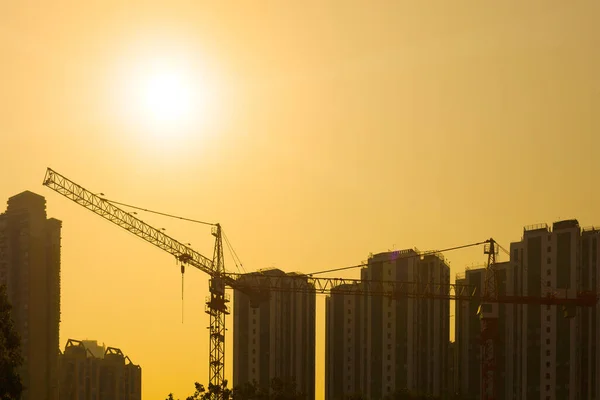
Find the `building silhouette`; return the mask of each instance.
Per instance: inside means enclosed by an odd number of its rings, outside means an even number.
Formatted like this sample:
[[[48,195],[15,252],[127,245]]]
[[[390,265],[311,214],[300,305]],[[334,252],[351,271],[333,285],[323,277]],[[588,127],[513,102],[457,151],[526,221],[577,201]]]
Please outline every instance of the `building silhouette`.
[[[46,201],[42,196],[26,191],[9,198],[6,212],[0,215],[0,283],[7,286],[8,298],[13,307],[12,314],[16,329],[21,338],[21,347],[24,363],[21,371],[21,375],[25,388],[22,399],[27,400],[58,400],[58,385],[57,368],[59,347],[60,298],[61,221],[46,216]]]
[[[478,311],[480,305],[477,301],[456,300],[455,307],[456,385],[455,390],[463,399],[479,399],[481,395],[481,326]],[[494,350],[496,367],[496,374],[495,391],[498,395],[498,399],[504,399],[506,390],[506,374],[510,369],[506,362],[507,350],[505,339],[498,341]],[[468,285],[474,288],[477,293],[483,293],[486,270],[485,266],[480,268],[470,269],[457,276],[456,285]],[[507,269],[510,265],[509,261],[495,264],[497,286],[499,295],[506,294]],[[498,304],[498,332],[501,337],[506,336],[506,304]]]
[[[69,339],[65,347],[65,351],[59,357],[59,377],[60,387],[59,396],[60,400],[141,400],[141,367],[132,363],[129,357],[125,356],[120,349],[110,347],[106,348],[99,358],[94,353],[98,350],[104,348],[95,342]]]
[[[549,400],[591,400],[599,398],[600,368],[600,309],[596,307],[570,307],[529,304],[499,304],[498,335],[494,352],[497,372],[495,386],[498,399],[528,400],[532,399]],[[600,241],[600,230],[592,228],[581,229],[577,220],[556,221],[550,228],[546,223],[524,227],[522,240],[510,244],[510,262],[496,263],[498,293],[503,294],[538,298],[550,295],[561,297],[575,297],[578,292],[587,291],[600,292],[600,261],[597,254]],[[481,389],[480,328],[476,302],[456,301],[457,390],[466,400],[479,398]],[[485,268],[466,271],[455,283],[474,285],[478,291],[482,290]]]
[[[362,380],[361,353],[364,347],[362,344],[363,320],[362,314],[363,310],[363,299],[361,295],[362,287],[358,285],[338,285],[330,291],[330,295],[326,297],[326,327],[325,350],[325,399],[341,399],[354,394],[360,394],[362,389]]]
[[[292,281],[279,281],[279,287],[272,287],[259,298],[252,298],[238,290],[234,290],[234,320],[233,325],[234,343],[233,384],[236,386],[255,381],[262,387],[269,388],[272,379],[279,378],[289,382],[293,380],[296,385],[296,390],[305,394],[307,399],[314,399],[315,393],[315,321],[316,293],[313,288],[301,275],[289,274],[277,269],[272,269],[248,274],[238,279],[241,284],[247,279],[257,283],[269,276],[300,276]],[[300,292],[292,290],[291,284],[304,290]]]
[[[512,367],[506,377],[506,383],[514,399],[597,399],[597,391],[599,354],[597,344],[599,339],[597,307],[589,308],[530,305],[507,305],[508,332],[505,338],[508,348],[506,353],[512,356]],[[574,297],[578,291],[591,290],[598,292],[597,276],[600,269],[596,253],[599,235],[595,229],[582,231],[577,220],[567,220],[554,223],[551,230],[546,224],[525,227],[522,240],[511,244],[511,264],[507,290],[523,296],[543,296],[551,294]]]
[[[448,383],[451,378],[448,368],[449,323],[449,300],[404,297],[394,300],[380,296],[354,296],[346,292],[340,293],[345,287],[338,287],[338,293],[334,290],[326,301],[326,348],[326,399],[341,399],[359,392],[369,398],[377,399],[403,391],[433,396],[441,396],[448,393]],[[442,284],[449,283],[449,268],[441,254],[422,256],[415,249],[377,254],[369,258],[367,267],[361,270],[361,281],[393,281]]]

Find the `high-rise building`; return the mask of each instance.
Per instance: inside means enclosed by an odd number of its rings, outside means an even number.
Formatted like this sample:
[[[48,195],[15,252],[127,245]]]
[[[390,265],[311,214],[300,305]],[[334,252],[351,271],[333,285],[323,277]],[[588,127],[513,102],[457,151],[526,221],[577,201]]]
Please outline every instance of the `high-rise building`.
[[[498,335],[494,351],[496,368],[495,394],[497,399],[538,400],[576,399],[587,400],[598,399],[600,376],[600,308],[507,303],[498,305]],[[577,220],[556,221],[550,228],[546,223],[524,227],[522,240],[510,244],[510,262],[496,264],[498,288],[499,294],[536,298],[550,296],[571,298],[584,291],[600,292],[600,261],[597,254],[600,237],[600,231],[596,229],[581,229]],[[477,313],[478,303],[465,301],[456,301],[456,329],[458,381],[458,391],[466,398],[478,398],[481,389],[480,330]],[[483,286],[484,269],[470,270],[456,283],[476,286],[479,291]]]
[[[587,308],[520,304],[507,306],[509,353],[512,357],[513,372],[507,376],[507,387],[511,387],[514,399],[570,399],[595,399],[598,364],[597,310]],[[511,265],[507,290],[523,296],[543,296],[574,297],[579,291],[590,290],[597,291],[599,266],[595,252],[597,248],[598,238],[597,230],[586,230],[582,233],[577,219],[554,222],[551,230],[546,224],[525,227],[521,242],[511,243]]]
[[[329,399],[338,399],[358,392],[370,398],[379,399],[397,392],[408,391],[424,395],[441,396],[448,392],[449,300],[402,297],[393,300],[379,296],[355,296],[333,292],[327,301],[327,371],[326,392]],[[415,249],[377,254],[369,258],[368,267],[361,269],[361,280],[366,281],[388,281],[415,282],[421,284],[449,284],[449,267],[441,255],[421,256]]]
[[[456,374],[457,378],[455,391],[464,399],[479,399],[481,395],[481,329],[480,316],[478,315],[479,303],[471,300],[460,300],[455,302],[455,332],[456,354]],[[494,351],[496,368],[495,391],[498,395],[497,399],[504,399],[506,366],[506,348],[504,339],[496,342]],[[457,275],[456,284],[471,286],[478,293],[483,293],[486,271],[485,267],[466,270],[464,274]],[[500,296],[506,294],[506,278],[509,262],[502,262],[495,265],[497,289]],[[498,304],[498,333],[500,337],[504,337],[506,330],[505,304]]]
[[[141,400],[141,367],[132,363],[129,357],[125,356],[120,349],[109,347],[98,357],[94,353],[103,347],[94,342],[69,339],[66,344],[64,353],[59,356],[59,377],[60,387],[59,396],[60,400]]]
[[[315,393],[315,321],[316,293],[313,287],[299,274],[287,274],[289,276],[298,276],[299,279],[277,281],[280,287],[272,287],[257,300],[238,290],[234,290],[234,320],[233,324],[234,346],[233,384],[236,386],[255,381],[263,387],[268,388],[272,379],[279,378],[284,381],[295,381],[297,391],[305,394],[307,399],[314,399]],[[240,282],[247,280],[258,282],[269,277],[286,276],[285,272],[277,269],[271,269],[249,274],[240,278]],[[291,285],[298,286],[302,291],[295,290]]]
[[[326,399],[341,399],[353,394],[359,394],[361,390],[361,374],[363,370],[361,363],[361,352],[363,348],[361,338],[363,318],[361,314],[362,310],[362,299],[360,287],[348,284],[338,286],[331,290],[330,296],[326,297],[326,306],[325,381]]]
[[[586,308],[581,310],[581,338],[579,342],[581,346],[580,383],[580,389],[581,399],[600,399],[600,306],[592,308]],[[600,293],[600,259],[598,256],[598,250],[600,247],[600,229],[592,228],[584,228],[582,232],[581,243],[581,250],[580,254],[581,258],[581,291],[591,291],[596,293]]]
[[[21,338],[21,346],[24,362],[21,375],[25,388],[23,400],[58,400],[58,383],[57,368],[59,347],[60,297],[60,259],[61,221],[46,217],[46,203],[43,196],[26,191],[9,198],[6,212],[0,215],[0,284],[6,284],[9,301],[13,307],[12,314],[16,329]]]

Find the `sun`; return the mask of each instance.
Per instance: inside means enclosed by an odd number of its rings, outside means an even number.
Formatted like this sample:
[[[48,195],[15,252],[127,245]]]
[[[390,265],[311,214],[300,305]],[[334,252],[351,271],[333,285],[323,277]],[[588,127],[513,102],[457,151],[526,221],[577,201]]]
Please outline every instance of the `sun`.
[[[211,82],[203,73],[202,65],[188,58],[163,54],[159,57],[131,57],[133,62],[123,63],[120,84],[117,88],[118,97],[118,111],[129,132],[134,132],[143,142],[166,148],[175,144],[186,146],[210,128],[207,125],[209,119],[214,117],[215,92],[212,88]]]
[[[184,125],[191,119],[192,113],[193,91],[191,79],[183,71],[175,69],[169,70],[170,69],[153,71],[142,79],[140,91],[140,100],[141,111],[145,117],[149,119],[149,122],[162,126],[167,125]]]

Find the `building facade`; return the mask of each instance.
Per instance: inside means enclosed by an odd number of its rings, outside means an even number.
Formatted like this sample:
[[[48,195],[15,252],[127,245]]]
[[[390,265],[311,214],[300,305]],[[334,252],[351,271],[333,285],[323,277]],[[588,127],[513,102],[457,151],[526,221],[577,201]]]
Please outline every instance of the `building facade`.
[[[46,202],[43,196],[27,191],[9,198],[6,212],[0,215],[0,284],[7,285],[7,294],[13,308],[12,314],[16,329],[21,338],[21,346],[24,362],[21,375],[25,388],[23,400],[58,400],[58,368],[60,305],[60,281],[61,221],[46,216]]]
[[[325,399],[342,399],[350,395],[362,393],[362,378],[361,353],[363,349],[362,340],[363,306],[360,286],[350,285],[341,285],[332,289],[330,295],[325,298],[326,323],[325,362]]]
[[[59,357],[59,400],[141,400],[141,367],[132,363],[129,357],[125,356],[120,349],[109,347],[105,349],[100,358],[95,355],[96,351],[103,348],[92,342],[68,339],[65,350]]]
[[[478,310],[480,305],[477,301],[459,300],[455,302],[455,335],[456,357],[456,385],[455,390],[463,399],[479,399],[481,395],[482,372],[481,365],[481,325]],[[496,370],[495,389],[499,399],[504,399],[506,390],[507,354],[506,341],[502,339],[497,341],[494,349]],[[456,285],[468,285],[474,288],[476,293],[483,293],[485,279],[486,267],[470,269],[456,278]],[[497,289],[500,296],[506,294],[507,273],[510,262],[504,262],[495,264]],[[507,332],[506,312],[506,304],[494,304],[498,309],[498,336],[503,339]]]
[[[260,298],[253,298],[238,290],[234,290],[234,320],[233,324],[234,346],[233,384],[236,386],[255,381],[263,388],[269,387],[272,379],[278,378],[288,382],[295,381],[296,390],[305,394],[307,399],[314,399],[315,393],[315,329],[316,291],[301,275],[289,274],[277,269],[272,269],[245,275],[238,282],[263,283],[269,282],[268,289],[261,292]],[[269,277],[295,277],[299,279],[281,280],[270,280]]]
[[[595,400],[599,399],[598,385],[600,381],[600,307],[568,307],[527,303],[521,304],[498,304],[498,338],[495,349],[496,377],[495,398],[517,400]],[[522,240],[510,244],[510,262],[496,263],[498,294],[533,299],[549,296],[574,298],[579,292],[591,291],[600,294],[600,263],[597,252],[600,241],[600,230],[592,228],[581,230],[577,220],[556,221],[550,228],[546,223],[524,227]],[[476,301],[456,301],[457,391],[467,399],[479,398],[481,387],[480,328]],[[482,291],[485,269],[468,270],[456,283],[474,285],[478,291]]]
[[[513,357],[512,362],[513,370],[506,378],[514,399],[570,399],[597,399],[598,355],[597,308],[571,307],[522,304],[507,306],[509,329],[507,338]],[[508,290],[519,295],[537,297],[551,295],[562,297],[573,297],[579,292],[587,290],[598,292],[597,279],[599,268],[596,252],[598,240],[598,231],[593,229],[582,231],[577,220],[567,220],[554,223],[551,228],[544,224],[526,227],[521,242],[511,243],[511,265]]]
[[[326,394],[328,399],[341,399],[359,392],[370,399],[379,399],[404,391],[433,396],[442,396],[448,394],[448,382],[451,378],[448,367],[449,323],[449,300],[402,297],[393,300],[379,296],[356,296],[338,293],[334,290],[327,301],[327,339]],[[368,266],[361,271],[361,281],[387,281],[414,282],[422,284],[449,284],[449,267],[441,255],[421,256],[415,249],[377,254],[369,258]]]

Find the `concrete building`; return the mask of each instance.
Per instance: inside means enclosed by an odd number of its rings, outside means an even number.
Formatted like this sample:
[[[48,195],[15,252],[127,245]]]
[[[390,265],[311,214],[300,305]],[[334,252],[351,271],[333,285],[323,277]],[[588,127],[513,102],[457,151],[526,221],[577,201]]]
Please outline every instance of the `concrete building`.
[[[24,362],[21,374],[25,388],[23,400],[58,400],[58,383],[57,368],[59,347],[60,297],[60,281],[61,221],[46,217],[46,203],[44,197],[26,191],[9,198],[6,212],[0,215],[0,284],[6,284],[9,301],[13,308],[12,314],[16,329],[21,338],[21,346]]]
[[[509,320],[508,342],[511,347],[513,371],[507,377],[507,387],[511,387],[514,399],[570,399],[597,399],[598,365],[598,310],[592,308],[527,305],[507,305]],[[551,230],[546,224],[525,227],[522,240],[511,244],[511,265],[508,290],[524,296],[545,296],[549,294],[572,297],[581,291],[589,290],[598,292],[598,274],[600,270],[597,258],[598,230],[592,229],[582,231],[576,219],[554,222]]]
[[[600,319],[599,308],[551,306],[530,304],[499,304],[498,339],[495,354],[497,375],[496,392],[498,399],[538,400],[593,400],[599,398],[598,387],[600,380]],[[597,255],[600,231],[594,228],[582,230],[576,220],[557,221],[550,228],[546,223],[524,227],[522,240],[510,244],[510,262],[496,264],[499,294],[538,298],[550,295],[560,297],[574,297],[578,292],[589,291],[600,292],[600,262]],[[480,330],[476,303],[464,301],[456,301],[456,326],[458,390],[465,398],[479,398],[481,379],[479,338]],[[484,268],[469,271],[455,283],[475,285],[478,291],[483,286]]]
[[[314,399],[315,393],[315,331],[316,293],[314,289],[301,275],[289,274],[277,269],[272,269],[249,274],[241,278],[239,282],[249,282],[253,285],[260,282],[268,284],[269,289],[262,291],[262,298],[251,298],[238,290],[234,290],[234,320],[233,325],[234,341],[233,350],[234,354],[233,377],[234,386],[254,381],[267,388],[273,378],[279,378],[285,381],[294,380],[298,391],[306,394],[308,399]],[[298,280],[270,280],[270,277],[299,276]]]
[[[509,328],[508,336],[510,349],[513,356],[513,371],[507,375],[507,386],[512,388],[513,397],[517,399],[538,399],[542,400],[567,399],[573,400],[580,399],[578,387],[581,348],[578,344],[578,332],[581,328],[580,319],[582,310],[577,310],[569,318],[565,318],[562,307],[526,304],[508,306]],[[519,295],[540,297],[553,293],[561,295],[575,295],[580,285],[580,228],[577,220],[554,222],[552,231],[546,224],[525,227],[522,241],[511,244],[511,267],[508,291]]]
[[[353,285],[341,285],[331,290],[331,295],[326,297],[326,306],[325,383],[325,399],[342,399],[349,395],[361,393],[361,374],[363,370],[361,365],[362,337],[362,325],[363,321],[362,310],[363,297],[358,294],[360,288]]]
[[[581,336],[579,340],[581,344],[580,387],[581,399],[600,399],[600,307],[581,309]],[[584,228],[581,237],[581,249],[580,253],[581,259],[581,285],[580,290],[600,293],[600,259],[597,252],[600,247],[600,229],[594,228]]]
[[[479,399],[481,395],[481,326],[478,311],[480,304],[476,301],[455,301],[455,330],[456,352],[456,391],[463,399]],[[504,399],[506,391],[506,359],[508,350],[504,339],[507,329],[505,304],[498,304],[498,334],[500,339],[496,343],[495,353],[496,371],[495,391],[498,395],[497,399]],[[468,285],[474,287],[477,293],[483,293],[486,269],[482,267],[468,270],[463,274],[457,275],[456,284],[461,285]],[[506,294],[507,273],[510,263],[506,262],[496,263],[495,269],[497,272],[496,277],[499,295]]]
[[[129,358],[122,353],[120,349],[108,347],[100,357],[95,356],[92,349],[98,350],[99,346],[94,347],[94,342],[69,339],[66,345],[64,353],[59,356],[59,373],[60,387],[59,396],[60,400],[141,400],[141,370],[140,366],[133,364]],[[92,344],[91,348],[86,347],[86,342]]]
[[[380,296],[355,296],[347,294],[339,294],[334,291],[327,301],[327,367],[326,393],[328,399],[340,399],[358,392],[371,399],[380,399],[397,392],[408,391],[425,395],[442,396],[448,392],[448,381],[449,301],[406,297],[394,300]],[[413,282],[424,284],[449,284],[449,267],[441,255],[430,255],[423,257],[414,249],[376,254],[370,257],[366,268],[361,269],[361,280],[366,281],[390,281]]]

